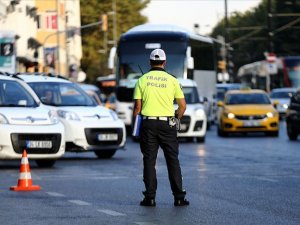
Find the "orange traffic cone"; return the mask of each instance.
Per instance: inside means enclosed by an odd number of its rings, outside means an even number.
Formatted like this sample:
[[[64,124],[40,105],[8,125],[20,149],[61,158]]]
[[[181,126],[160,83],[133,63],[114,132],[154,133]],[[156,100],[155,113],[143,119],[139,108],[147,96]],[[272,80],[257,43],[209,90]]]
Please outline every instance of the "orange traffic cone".
[[[17,186],[12,186],[11,185],[10,190],[15,191],[36,191],[41,189],[40,186],[32,185],[32,181],[31,176],[29,163],[26,150],[24,150],[22,156],[20,169],[20,173]]]

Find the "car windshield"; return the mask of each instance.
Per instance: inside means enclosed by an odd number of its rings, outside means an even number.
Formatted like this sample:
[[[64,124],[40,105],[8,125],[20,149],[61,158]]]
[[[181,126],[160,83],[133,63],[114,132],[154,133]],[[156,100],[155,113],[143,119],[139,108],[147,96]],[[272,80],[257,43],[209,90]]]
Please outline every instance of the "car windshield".
[[[265,94],[260,93],[244,94],[240,93],[242,94],[230,94],[226,96],[226,104],[228,105],[247,104],[270,104],[270,101],[267,95]]]
[[[224,99],[225,94],[227,90],[228,89],[222,88],[218,88],[217,91],[217,100],[219,101],[223,101]]]
[[[0,107],[37,107],[38,105],[37,103],[31,95],[21,84],[16,81],[10,80],[0,80]]]
[[[233,85],[229,85],[225,87],[226,86],[222,87],[223,86],[217,86],[217,100],[220,101],[224,101],[224,99],[225,95],[228,90],[237,90],[241,88],[241,85],[239,84],[231,84]]]
[[[287,92],[283,91],[278,92],[280,91],[276,92],[272,92],[270,96],[272,98],[285,98],[289,99],[293,94],[295,92],[289,91],[285,91]]]
[[[189,104],[191,104],[200,103],[198,94],[197,89],[196,87],[183,87],[182,89],[184,94],[186,103]]]
[[[39,97],[42,102],[47,105],[58,106],[96,106],[97,104],[88,94],[74,83],[54,82],[34,82],[29,84]]]

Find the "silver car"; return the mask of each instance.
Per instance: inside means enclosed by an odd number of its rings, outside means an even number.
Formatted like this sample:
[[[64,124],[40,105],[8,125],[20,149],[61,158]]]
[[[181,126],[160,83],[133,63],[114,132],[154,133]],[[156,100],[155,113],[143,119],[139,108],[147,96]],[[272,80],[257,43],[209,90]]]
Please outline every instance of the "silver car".
[[[286,113],[286,111],[288,108],[290,101],[291,96],[296,92],[296,88],[276,88],[271,91],[270,96],[272,103],[275,104],[276,102],[276,108],[280,115],[280,119],[281,118],[285,117]]]

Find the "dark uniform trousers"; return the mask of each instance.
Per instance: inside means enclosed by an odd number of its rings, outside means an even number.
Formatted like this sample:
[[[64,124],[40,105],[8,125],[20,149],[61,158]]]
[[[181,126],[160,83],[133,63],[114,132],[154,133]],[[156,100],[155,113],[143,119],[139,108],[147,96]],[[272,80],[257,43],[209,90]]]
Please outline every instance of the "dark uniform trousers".
[[[140,145],[143,156],[144,169],[143,173],[143,177],[146,190],[143,193],[146,198],[155,198],[157,187],[157,182],[156,171],[155,167],[159,146],[163,150],[166,161],[168,172],[169,179],[174,198],[184,198],[186,193],[182,187],[182,177],[181,170],[178,157],[179,149],[176,126],[170,126],[168,121],[147,119],[142,121],[141,128],[140,141]]]

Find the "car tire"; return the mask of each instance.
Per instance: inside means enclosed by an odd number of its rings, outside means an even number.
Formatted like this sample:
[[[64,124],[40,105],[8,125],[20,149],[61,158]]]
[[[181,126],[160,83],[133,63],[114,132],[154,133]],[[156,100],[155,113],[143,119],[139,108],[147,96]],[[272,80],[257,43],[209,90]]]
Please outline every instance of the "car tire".
[[[278,137],[279,135],[279,131],[271,131],[266,133],[268,134],[266,135],[273,137]]]
[[[197,144],[198,143],[204,143],[205,141],[205,136],[200,136],[202,137],[196,137]]]
[[[192,142],[193,144],[194,140],[194,137],[186,137],[186,141],[188,142]]]
[[[39,166],[37,167],[44,168],[49,168],[53,167],[54,163],[55,165],[56,159],[54,160],[47,160],[41,159],[39,160],[35,160],[37,165]]]
[[[228,134],[220,129],[219,125],[218,128],[217,132],[218,136],[223,137],[229,136],[228,135]]]
[[[297,140],[298,133],[294,131],[294,130],[290,124],[290,123],[287,122],[287,132],[289,139],[295,141],[293,140]]]
[[[98,158],[103,159],[113,158],[111,157],[115,154],[116,150],[104,150],[102,151],[94,151],[94,152]]]
[[[207,121],[207,125],[206,129],[209,130],[210,130],[211,126],[211,121]]]

